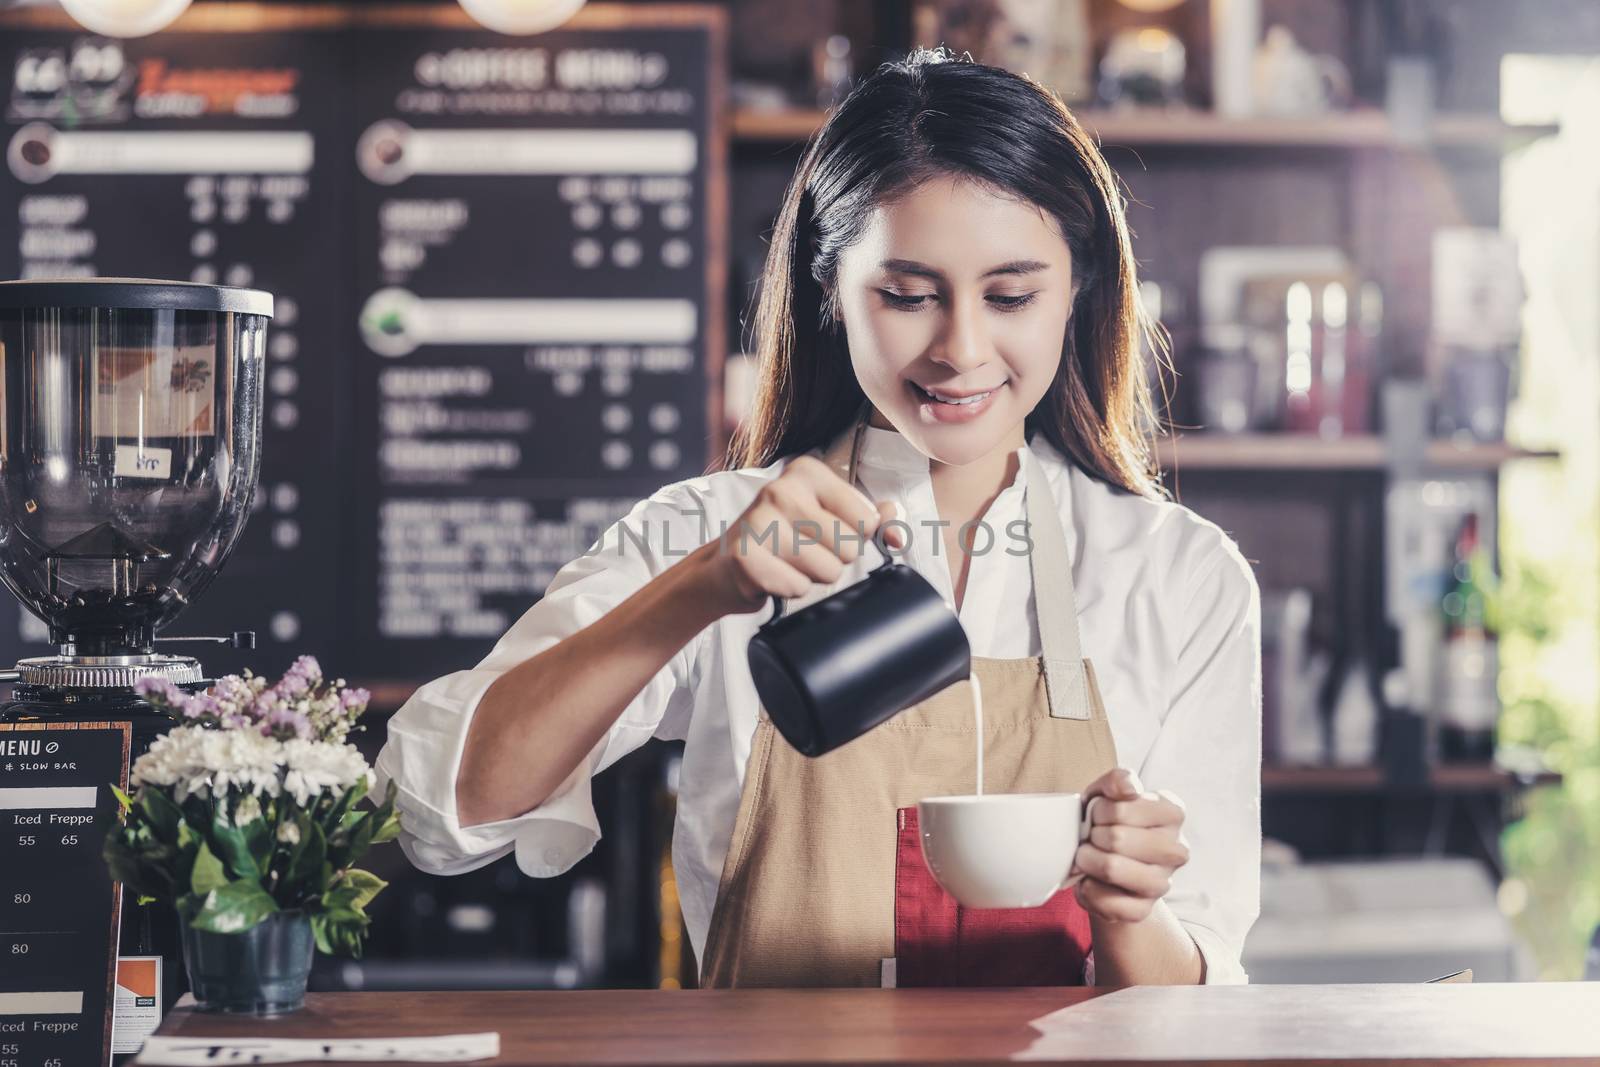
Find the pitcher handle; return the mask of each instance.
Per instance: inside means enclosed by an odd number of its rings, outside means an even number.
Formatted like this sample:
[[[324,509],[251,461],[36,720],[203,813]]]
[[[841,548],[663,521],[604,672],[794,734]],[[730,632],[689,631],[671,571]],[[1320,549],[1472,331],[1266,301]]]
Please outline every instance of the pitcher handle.
[[[872,538],[872,542],[883,557],[883,561],[874,568],[872,573],[892,565],[895,561],[889,547],[884,539],[885,523],[880,523]],[[785,599],[773,593],[770,598],[774,611],[764,625],[770,625],[780,619],[785,613]]]
[[[1098,795],[1091,798],[1085,803],[1079,828],[1078,841],[1080,846],[1088,841],[1092,827],[1092,814],[1096,805],[1105,798]],[[1068,876],[1062,883],[1059,889],[1064,890],[1074,887],[1084,879],[1085,873],[1079,869],[1075,873],[1070,870]],[[1072,867],[1076,868],[1076,858]]]

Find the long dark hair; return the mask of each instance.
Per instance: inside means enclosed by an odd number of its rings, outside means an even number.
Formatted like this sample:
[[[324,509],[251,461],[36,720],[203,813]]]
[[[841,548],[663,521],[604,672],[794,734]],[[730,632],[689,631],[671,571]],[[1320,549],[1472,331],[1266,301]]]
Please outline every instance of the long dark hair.
[[[944,50],[920,50],[904,60],[885,64],[854,88],[814,135],[787,190],[765,263],[752,340],[758,366],[753,407],[729,445],[725,467],[761,466],[829,442],[862,410],[866,397],[855,378],[835,300],[838,256],[859,237],[873,208],[935,176],[959,176],[1031,202],[1053,217],[1069,248],[1077,292],[1055,380],[1024,423],[1090,473],[1129,492],[1153,497],[1162,493],[1153,458],[1154,409],[1139,345],[1143,336],[1160,345],[1142,310],[1119,182],[1093,141],[1056,94],[1027,78],[996,67],[951,58]]]

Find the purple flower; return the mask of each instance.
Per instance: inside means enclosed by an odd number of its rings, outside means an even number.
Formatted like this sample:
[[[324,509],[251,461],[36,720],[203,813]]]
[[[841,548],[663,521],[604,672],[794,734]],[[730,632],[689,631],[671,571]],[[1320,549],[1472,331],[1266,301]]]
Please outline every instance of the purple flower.
[[[318,662],[313,656],[303,655],[295,660],[275,688],[283,695],[290,698],[301,696],[317,686],[322,680],[322,672]]]
[[[307,716],[280,706],[270,712],[261,726],[261,731],[264,735],[282,740],[286,740],[292,737],[307,738],[311,733],[311,725]]]
[[[187,712],[186,706],[190,696],[164,675],[142,677],[135,681],[135,693],[155,704],[176,710]]]

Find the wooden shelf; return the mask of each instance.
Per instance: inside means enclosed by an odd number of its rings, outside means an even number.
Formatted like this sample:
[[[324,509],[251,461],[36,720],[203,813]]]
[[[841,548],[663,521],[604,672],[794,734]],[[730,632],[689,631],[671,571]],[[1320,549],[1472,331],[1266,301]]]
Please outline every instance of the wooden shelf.
[[[397,711],[418,687],[421,683],[384,681],[354,683],[368,688],[371,694],[369,705],[370,713],[381,716]]]
[[[1397,136],[1382,110],[1368,109],[1332,113],[1319,118],[1226,118],[1201,110],[1166,112],[1084,110],[1075,113],[1105,146],[1197,146],[1251,148],[1408,148]],[[1416,147],[1479,148],[1494,151],[1515,147],[1559,131],[1556,125],[1509,125],[1490,113],[1447,113],[1436,116],[1430,142]],[[805,140],[822,124],[824,111],[801,109],[767,110],[737,109],[732,113],[731,128],[733,139],[751,142],[792,142]]]
[[[1157,456],[1162,469],[1181,473],[1186,470],[1231,470],[1250,471],[1273,470],[1384,470],[1388,464],[1387,445],[1382,437],[1366,435],[1327,440],[1309,435],[1277,434],[1188,434],[1177,439],[1165,438],[1157,443]],[[1525,449],[1506,444],[1459,445],[1443,439],[1429,443],[1424,465],[1432,469],[1452,471],[1490,471],[1511,460],[1558,457],[1558,452]]]
[[[735,141],[766,142],[804,141],[821,126],[826,113],[820,110],[798,109],[771,110],[742,108],[733,110],[731,117],[730,132]]]
[[[1262,787],[1264,792],[1283,793],[1366,793],[1404,789],[1456,793],[1509,791],[1530,786],[1560,783],[1561,775],[1547,770],[1531,775],[1515,773],[1491,764],[1439,765],[1432,770],[1427,784],[1411,786],[1390,784],[1385,780],[1382,769],[1377,767],[1289,766],[1263,766]]]

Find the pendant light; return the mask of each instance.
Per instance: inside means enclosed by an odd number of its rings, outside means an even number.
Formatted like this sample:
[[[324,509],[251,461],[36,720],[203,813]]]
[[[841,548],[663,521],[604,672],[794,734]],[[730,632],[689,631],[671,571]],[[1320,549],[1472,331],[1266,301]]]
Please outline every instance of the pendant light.
[[[73,19],[91,32],[121,38],[146,36],[166,28],[190,6],[191,0],[61,0],[62,6]]]
[[[584,0],[460,0],[461,6],[475,19],[487,28],[505,34],[524,35],[550,30],[564,23],[583,6]]]

